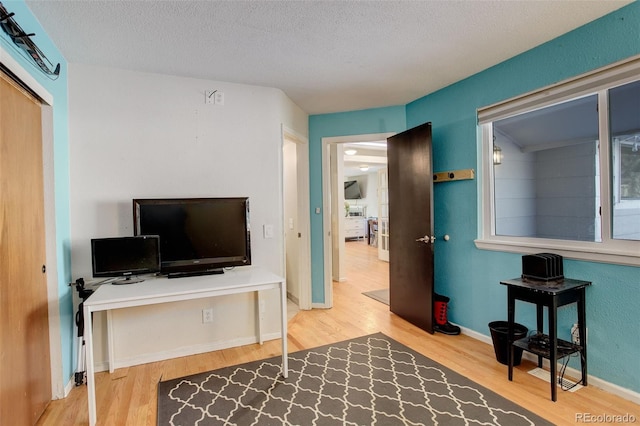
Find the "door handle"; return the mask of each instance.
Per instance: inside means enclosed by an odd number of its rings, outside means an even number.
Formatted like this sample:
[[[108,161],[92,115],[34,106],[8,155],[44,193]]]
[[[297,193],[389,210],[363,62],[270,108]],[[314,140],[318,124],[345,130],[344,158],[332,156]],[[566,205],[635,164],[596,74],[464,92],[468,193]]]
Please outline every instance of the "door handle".
[[[421,238],[416,239],[416,242],[424,242],[425,244],[429,244],[429,243],[433,244],[435,242],[436,238],[435,236],[430,236],[426,235],[423,237],[419,237]]]

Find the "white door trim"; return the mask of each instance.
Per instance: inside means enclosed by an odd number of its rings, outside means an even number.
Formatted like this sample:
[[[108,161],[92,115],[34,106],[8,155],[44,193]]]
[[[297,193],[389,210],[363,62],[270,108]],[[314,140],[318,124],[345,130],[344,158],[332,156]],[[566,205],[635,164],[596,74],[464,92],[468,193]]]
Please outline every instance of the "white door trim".
[[[332,191],[331,184],[331,160],[329,152],[329,147],[333,144],[364,142],[385,140],[398,132],[386,132],[388,133],[364,134],[347,136],[327,137],[322,137],[322,179],[323,201],[323,235],[324,295],[324,303],[314,304],[314,307],[329,308],[333,306],[332,271],[332,256],[333,248],[331,232],[331,195]],[[342,209],[342,205],[337,208]]]
[[[299,296],[298,305],[301,310],[308,310],[312,308],[311,297],[311,277],[310,206],[309,179],[309,145],[308,138],[283,125],[281,126],[283,148],[286,139],[296,144],[297,159],[298,201],[297,212],[298,228],[301,234],[299,244],[300,249],[299,258]],[[285,247],[286,239],[283,238],[283,262],[282,269],[286,275],[286,254]],[[283,230],[287,227],[285,215],[283,215]]]

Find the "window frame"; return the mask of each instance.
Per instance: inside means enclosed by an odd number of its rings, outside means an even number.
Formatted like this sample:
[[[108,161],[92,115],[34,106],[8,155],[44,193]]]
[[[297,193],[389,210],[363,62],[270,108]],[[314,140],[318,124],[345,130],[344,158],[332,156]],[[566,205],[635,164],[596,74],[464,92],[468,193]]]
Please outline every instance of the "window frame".
[[[640,79],[640,54],[633,57],[594,71],[493,105],[478,109],[478,159],[480,172],[478,182],[479,188],[478,235],[474,243],[478,249],[522,253],[534,253],[550,251],[572,259],[636,266],[640,266],[640,241],[614,239],[612,235],[612,215],[615,201],[612,196],[612,166],[611,157],[614,146],[609,137],[608,90]],[[495,234],[494,180],[493,167],[493,134],[492,123],[497,120],[529,111],[590,94],[598,94],[599,122],[600,213],[601,241],[591,242],[555,239],[503,236]]]

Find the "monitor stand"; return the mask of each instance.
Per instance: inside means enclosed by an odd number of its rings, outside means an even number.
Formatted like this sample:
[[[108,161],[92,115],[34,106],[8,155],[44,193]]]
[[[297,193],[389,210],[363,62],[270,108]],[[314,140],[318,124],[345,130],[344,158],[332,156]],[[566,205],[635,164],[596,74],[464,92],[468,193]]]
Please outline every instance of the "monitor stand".
[[[130,284],[139,283],[144,281],[144,279],[140,278],[137,276],[128,276],[124,279],[117,280],[112,282],[113,285],[123,285]]]

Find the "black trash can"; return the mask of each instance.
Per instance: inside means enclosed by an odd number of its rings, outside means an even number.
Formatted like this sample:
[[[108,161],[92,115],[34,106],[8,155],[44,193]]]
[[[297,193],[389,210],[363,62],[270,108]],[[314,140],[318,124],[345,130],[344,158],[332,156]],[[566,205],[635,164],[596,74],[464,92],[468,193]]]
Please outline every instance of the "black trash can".
[[[497,361],[507,366],[509,362],[508,341],[508,321],[495,321],[489,323],[489,325],[495,353]],[[525,337],[529,330],[524,326],[514,322],[514,341]],[[514,365],[518,366],[521,362],[522,354],[522,348],[514,347]]]

